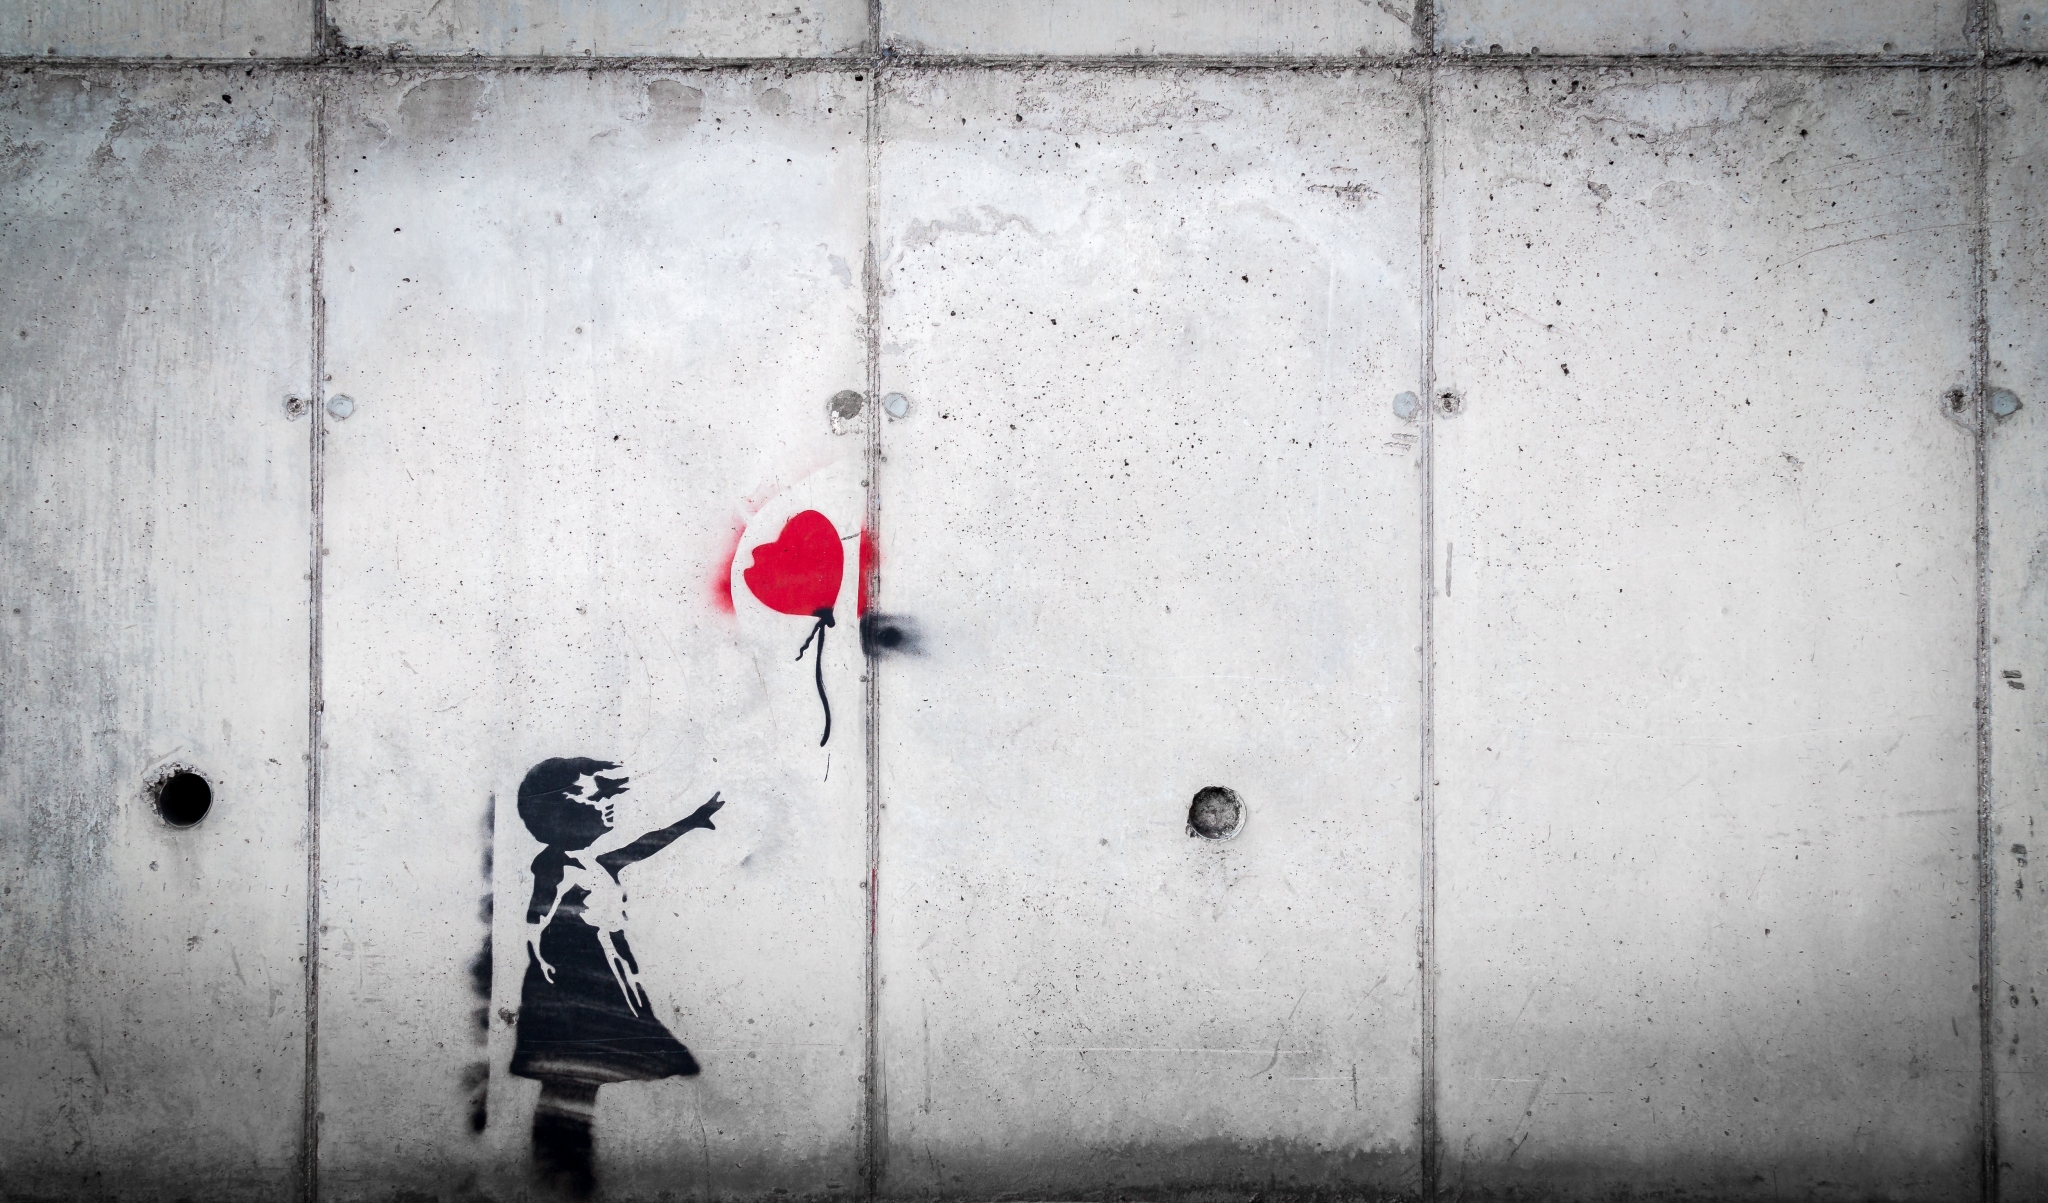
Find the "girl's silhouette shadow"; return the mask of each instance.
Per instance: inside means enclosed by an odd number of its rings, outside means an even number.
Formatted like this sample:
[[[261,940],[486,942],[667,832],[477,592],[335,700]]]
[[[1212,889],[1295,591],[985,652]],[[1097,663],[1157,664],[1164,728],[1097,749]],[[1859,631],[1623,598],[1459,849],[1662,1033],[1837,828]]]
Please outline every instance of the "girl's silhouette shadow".
[[[682,820],[625,842],[615,836],[612,798],[626,791],[626,776],[603,776],[618,764],[586,758],[552,758],[532,767],[519,787],[518,812],[533,836],[547,846],[533,861],[534,891],[526,918],[528,955],[511,1072],[542,1083],[533,1126],[534,1159],[542,1178],[580,1199],[594,1188],[591,1123],[599,1087],[607,1083],[696,1075],[699,1063],[654,1014],[626,936],[626,895],[618,879],[621,869],[650,856],[692,828],[715,829],[710,819],[723,805],[717,794]]]

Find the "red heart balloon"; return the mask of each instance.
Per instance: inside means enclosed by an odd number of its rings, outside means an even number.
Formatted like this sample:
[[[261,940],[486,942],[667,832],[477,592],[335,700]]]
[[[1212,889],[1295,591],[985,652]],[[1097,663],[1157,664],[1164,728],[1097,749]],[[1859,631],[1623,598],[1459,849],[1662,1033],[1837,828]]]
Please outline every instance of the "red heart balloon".
[[[835,525],[819,511],[807,510],[790,517],[776,540],[754,548],[752,565],[743,572],[743,580],[753,595],[769,608],[785,614],[810,617],[830,612],[837,599],[843,579],[844,551]]]

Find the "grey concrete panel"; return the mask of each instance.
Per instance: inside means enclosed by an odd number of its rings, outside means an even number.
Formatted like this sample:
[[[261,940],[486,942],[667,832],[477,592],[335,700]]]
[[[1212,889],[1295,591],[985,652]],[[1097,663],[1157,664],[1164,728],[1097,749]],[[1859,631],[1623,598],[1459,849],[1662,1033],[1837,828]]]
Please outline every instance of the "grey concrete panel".
[[[1443,49],[1477,53],[1743,53],[1961,53],[1969,50],[1969,0],[1794,0],[1790,3],[1717,0],[1711,4],[1617,0],[1584,0],[1566,5],[1529,0],[1438,0],[1437,43]]]
[[[1992,33],[1998,45],[2005,49],[2040,51],[2048,48],[2048,6],[2036,2],[2016,4],[2006,3],[1990,5]]]
[[[2048,457],[2048,437],[2043,428],[2044,385],[2048,383],[2048,222],[2042,213],[2048,191],[2048,72],[2032,65],[1991,74],[1988,279],[1991,411],[1985,419],[1989,514],[1990,745],[1996,879],[1993,1032],[2003,1199],[2024,1200],[2048,1196],[2048,1084],[2040,1080],[2048,1067],[2048,1026],[2040,1008],[2048,996],[2048,920],[2038,875],[2043,842],[2048,842],[2048,741],[2043,741],[2043,691],[2048,689]]]
[[[1169,0],[998,0],[988,3],[964,3],[959,0],[882,0],[883,42],[901,52],[1045,55],[1254,54],[1306,55],[1394,54],[1413,48],[1411,0],[1283,0],[1279,3],[1248,3],[1242,0],[1190,5]]]
[[[882,839],[879,933],[888,1194],[1040,1197],[1251,1182],[1280,1193],[1414,1182],[1418,1089],[1419,484],[1416,428],[1393,413],[1394,396],[1415,387],[1418,348],[1419,101],[1393,73],[1068,73],[922,72],[890,81],[881,135],[882,387],[904,394],[904,415],[884,425],[880,608],[913,624],[918,646],[880,660]],[[1212,784],[1237,791],[1250,815],[1235,839],[1211,844],[1186,830],[1192,795]]]
[[[54,0],[14,0],[0,9],[0,54],[201,58],[301,56],[313,49],[312,3],[305,0]]]
[[[715,0],[704,4],[673,0],[543,0],[539,4],[514,0],[329,0],[328,12],[336,37],[346,46],[380,50],[399,47],[415,53],[539,55],[671,55],[719,58],[808,57],[858,52],[868,41],[867,9],[862,0],[820,0],[807,4],[777,4],[761,0]]]
[[[546,757],[585,756],[625,764],[619,829],[660,827],[722,790],[715,831],[697,831],[625,875],[632,947],[656,1015],[702,1062],[702,1076],[607,1084],[596,1098],[597,1168],[608,1198],[655,1198],[673,1190],[823,1196],[854,1190],[864,1042],[865,807],[859,652],[851,631],[853,567],[823,670],[837,725],[824,748],[811,664],[794,658],[812,622],[767,611],[727,570],[801,508],[819,508],[853,541],[860,528],[862,438],[832,433],[827,399],[864,383],[860,268],[864,229],[866,84],[834,73],[390,74],[351,82],[330,109],[329,375],[354,410],[332,428],[327,463],[327,774],[321,1065],[325,1197],[386,1199],[397,1188],[526,1198],[537,1081],[509,1073],[525,1012],[525,922],[541,848],[515,806],[523,774]]]
[[[12,1198],[275,1200],[292,1192],[302,1094],[307,710],[308,427],[282,404],[308,383],[311,105],[294,86],[227,73],[30,72],[14,72],[0,88],[0,351],[4,454],[0,454],[0,676],[7,684],[0,724],[0,1159],[0,1186]],[[211,811],[196,826],[175,830],[158,817],[147,785],[179,765],[204,773],[215,790]]]
[[[1667,73],[1545,70],[1447,73],[1441,85],[1439,381],[1459,409],[1436,424],[1439,1065],[1446,1182],[1466,1191],[1566,1198],[1618,1189],[1724,1198],[1974,1198],[1976,1100],[1973,440],[1943,399],[1969,379],[1971,82],[1966,73]]]

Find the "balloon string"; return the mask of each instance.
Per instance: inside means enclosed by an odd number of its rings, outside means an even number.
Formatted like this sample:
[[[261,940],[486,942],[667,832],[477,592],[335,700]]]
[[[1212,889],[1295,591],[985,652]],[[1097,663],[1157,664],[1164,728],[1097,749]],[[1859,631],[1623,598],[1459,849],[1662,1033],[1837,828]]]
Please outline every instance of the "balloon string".
[[[816,665],[816,684],[825,718],[824,732],[819,743],[821,747],[828,743],[831,730],[831,712],[823,681],[822,666],[826,627],[830,624],[828,618],[822,615],[811,633],[800,648],[797,659],[801,660],[814,638],[817,642]]]

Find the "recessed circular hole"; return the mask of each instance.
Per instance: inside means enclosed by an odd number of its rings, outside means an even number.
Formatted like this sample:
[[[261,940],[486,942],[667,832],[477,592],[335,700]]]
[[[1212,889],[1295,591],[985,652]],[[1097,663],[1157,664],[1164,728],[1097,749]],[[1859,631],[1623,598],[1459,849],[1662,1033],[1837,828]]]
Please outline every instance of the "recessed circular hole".
[[[1246,817],[1245,805],[1233,790],[1219,786],[1208,786],[1199,790],[1194,796],[1189,809],[1187,823],[1190,834],[1214,841],[1228,840],[1236,835],[1243,827]]]
[[[180,770],[165,778],[157,787],[154,800],[157,810],[165,821],[175,827],[190,827],[201,821],[209,812],[212,800],[212,789],[206,779],[197,773],[187,770]]]
[[[844,421],[850,421],[858,417],[865,403],[865,397],[862,393],[852,390],[842,390],[832,396],[828,404],[828,409],[832,416]]]

